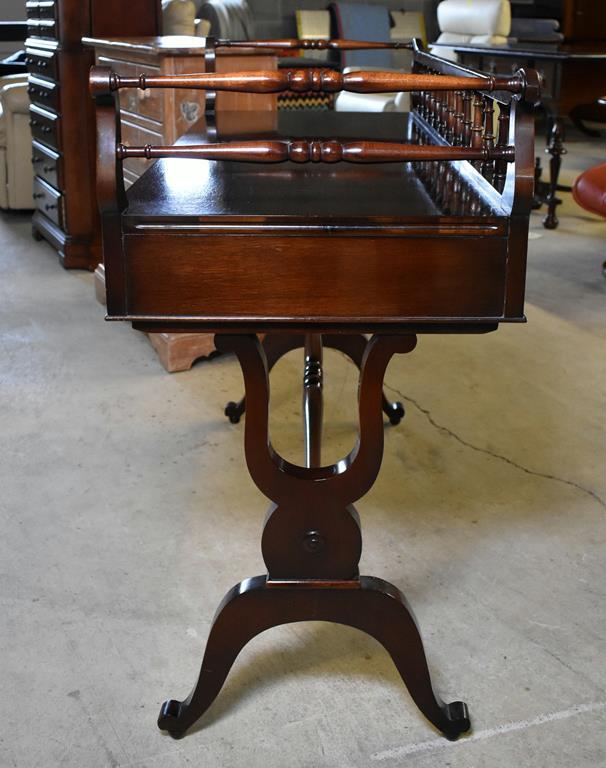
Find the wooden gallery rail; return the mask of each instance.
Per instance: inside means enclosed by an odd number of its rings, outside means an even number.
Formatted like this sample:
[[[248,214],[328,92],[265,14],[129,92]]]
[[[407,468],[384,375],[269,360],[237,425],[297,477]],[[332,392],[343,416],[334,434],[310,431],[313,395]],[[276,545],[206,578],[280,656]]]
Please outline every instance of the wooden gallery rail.
[[[220,350],[235,352],[242,366],[246,390],[245,454],[255,484],[272,502],[263,530],[262,551],[268,574],[244,580],[227,594],[214,619],[197,684],[185,701],[165,701],[157,723],[174,736],[182,735],[213,703],[240,649],[259,632],[283,623],[315,619],[346,624],[368,632],[386,647],[420,711],[450,739],[471,727],[464,702],[444,703],[433,690],[421,637],[408,603],[398,589],[380,579],[358,575],[362,542],[355,502],[371,488],[380,468],[383,449],[382,407],[395,423],[403,415],[382,396],[383,377],[391,355],[412,352],[419,333],[487,333],[504,321],[523,322],[525,263],[534,174],[533,105],[540,89],[537,74],[528,70],[507,78],[490,77],[438,59],[413,43],[413,73],[358,72],[346,75],[323,69],[125,78],[96,67],[90,77],[98,115],[98,194],[102,218],[108,316],[147,331],[211,331]],[[201,129],[175,146],[125,146],[120,140],[118,91],[127,88],[177,87],[258,92],[293,90],[411,91],[412,115],[353,116],[356,132],[371,127],[371,137],[353,136],[346,112],[300,116],[310,135],[239,136],[231,141]],[[321,460],[323,346],[342,349],[360,368],[358,441],[340,462],[325,467]],[[283,353],[304,346],[303,399],[305,458],[303,467],[285,460],[273,448],[268,433],[269,369]],[[317,48],[388,47],[374,42],[290,41],[216,42],[215,47]],[[122,160],[137,156],[160,159],[125,194]],[[245,401],[230,404],[232,421],[239,420]],[[264,349],[257,333],[267,333]]]

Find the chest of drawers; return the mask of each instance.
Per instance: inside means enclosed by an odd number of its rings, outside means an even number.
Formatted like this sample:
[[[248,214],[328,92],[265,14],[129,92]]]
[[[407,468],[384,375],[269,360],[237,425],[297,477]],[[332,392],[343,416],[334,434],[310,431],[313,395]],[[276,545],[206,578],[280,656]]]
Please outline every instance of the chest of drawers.
[[[100,235],[95,190],[95,140],[94,117],[88,93],[88,72],[94,61],[93,52],[82,44],[82,37],[93,34],[133,34],[154,35],[160,32],[160,0],[129,0],[127,7],[120,0],[26,0],[28,35],[26,45],[29,76],[30,114],[33,144],[32,157],[35,173],[33,232],[37,239],[45,239],[55,248],[64,267],[94,269],[100,260]]]
[[[205,39],[197,37],[169,37],[145,37],[109,39],[84,39],[84,43],[94,49],[96,64],[108,67],[121,76],[128,77],[193,74],[205,71]],[[205,91],[201,90],[132,90],[121,93],[121,134],[126,145],[155,144],[173,144],[195,124],[204,114]],[[219,93],[217,97],[217,111],[274,111],[278,108],[276,94]],[[221,72],[253,70],[271,70],[277,68],[277,56],[261,53],[257,55],[238,55],[236,51],[223,50],[216,60],[216,71]],[[124,162],[124,174],[127,185],[132,184],[153,161],[136,158]]]

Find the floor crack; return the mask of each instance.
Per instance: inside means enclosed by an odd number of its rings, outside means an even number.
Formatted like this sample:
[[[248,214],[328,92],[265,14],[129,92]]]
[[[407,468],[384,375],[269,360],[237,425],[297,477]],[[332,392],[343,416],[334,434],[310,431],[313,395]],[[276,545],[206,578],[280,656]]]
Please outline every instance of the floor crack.
[[[606,510],[606,502],[598,494],[574,481],[559,477],[548,473],[544,473],[532,470],[522,465],[503,455],[482,447],[473,444],[462,438],[452,430],[436,422],[430,411],[422,406],[415,399],[404,394],[396,388],[385,383],[385,388],[390,391],[396,394],[403,400],[413,405],[418,411],[424,415],[432,426],[441,432],[451,437],[462,445],[474,451],[486,454],[496,459],[500,460],[517,469],[527,474],[549,480],[561,483],[574,488],[588,495],[596,501]]]

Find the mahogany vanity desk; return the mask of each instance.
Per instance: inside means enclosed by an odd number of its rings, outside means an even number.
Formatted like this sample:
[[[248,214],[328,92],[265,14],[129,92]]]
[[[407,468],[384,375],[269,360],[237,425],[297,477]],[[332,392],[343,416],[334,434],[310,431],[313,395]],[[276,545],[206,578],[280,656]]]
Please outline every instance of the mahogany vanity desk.
[[[244,374],[246,394],[245,454],[252,479],[272,503],[262,533],[262,551],[268,574],[246,579],[227,593],[214,619],[197,684],[185,701],[169,700],[163,704],[157,724],[174,736],[181,736],[213,703],[239,651],[254,635],[279,624],[313,619],[347,624],[370,633],[386,647],[419,709],[446,737],[455,738],[471,726],[464,702],[444,703],[433,690],[419,629],[402,593],[379,578],[358,575],[361,541],[359,518],[353,504],[370,489],[380,469],[383,448],[382,379],[391,355],[413,351],[418,333],[486,333],[505,321],[523,321],[525,266],[534,172],[533,106],[539,95],[539,77],[531,70],[502,78],[486,76],[430,56],[413,43],[414,73],[358,72],[346,75],[326,70],[191,75],[187,77],[121,78],[106,68],[93,69],[90,86],[97,100],[99,161],[98,175],[107,280],[108,319],[129,321],[142,331],[213,331],[218,349],[236,353]],[[348,90],[362,92],[412,90],[412,114],[279,113],[270,125],[246,123],[243,116],[218,115],[170,147],[126,147],[120,142],[117,94],[122,87],[172,87],[259,92]],[[338,337],[362,344],[359,387],[359,438],[350,454],[332,466],[321,465],[323,339],[338,347]],[[275,453],[268,436],[268,361],[257,334],[269,334],[272,360],[297,344],[304,345],[303,397],[306,466],[296,466]],[[121,164],[128,157],[161,158],[125,194]],[[339,48],[390,45],[344,41],[304,41],[307,46]],[[246,47],[296,47],[301,41],[246,42]]]

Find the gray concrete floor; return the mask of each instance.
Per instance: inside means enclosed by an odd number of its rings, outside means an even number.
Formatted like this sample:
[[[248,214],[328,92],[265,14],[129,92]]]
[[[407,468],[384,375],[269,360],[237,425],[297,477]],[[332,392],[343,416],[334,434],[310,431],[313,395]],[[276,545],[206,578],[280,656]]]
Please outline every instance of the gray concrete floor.
[[[171,766],[384,768],[417,767],[606,766],[606,697],[604,563],[606,492],[604,410],[606,395],[604,240],[606,224],[578,209],[566,194],[559,231],[546,232],[534,214],[528,278],[528,325],[511,325],[485,337],[422,337],[415,353],[392,361],[387,376],[388,391],[406,401],[407,417],[398,428],[387,428],[385,464],[373,491],[358,503],[365,534],[363,572],[384,577],[405,591],[420,621],[437,689],[446,698],[468,701],[474,733],[454,744],[442,739],[417,712],[385,653],[375,641],[353,630],[320,623],[295,625],[266,632],[246,647],[203,724],[180,742],[158,732],[154,721],[164,697],[184,697],[195,680],[210,620],[224,592],[242,577],[263,572],[258,540],[266,503],[244,471],[241,426],[228,425],[221,412],[226,401],[241,393],[241,375],[233,358],[201,363],[185,374],[166,375],[145,338],[125,325],[103,323],[103,309],[94,301],[90,274],[63,272],[48,246],[31,241],[27,216],[0,216],[1,324],[0,472],[1,698],[0,765],[24,767]],[[355,433],[355,382],[352,369],[338,354],[327,352],[327,460],[347,452]],[[300,461],[299,356],[292,354],[278,365],[272,378],[274,439],[278,450]],[[606,157],[603,144],[570,145],[563,179]]]

